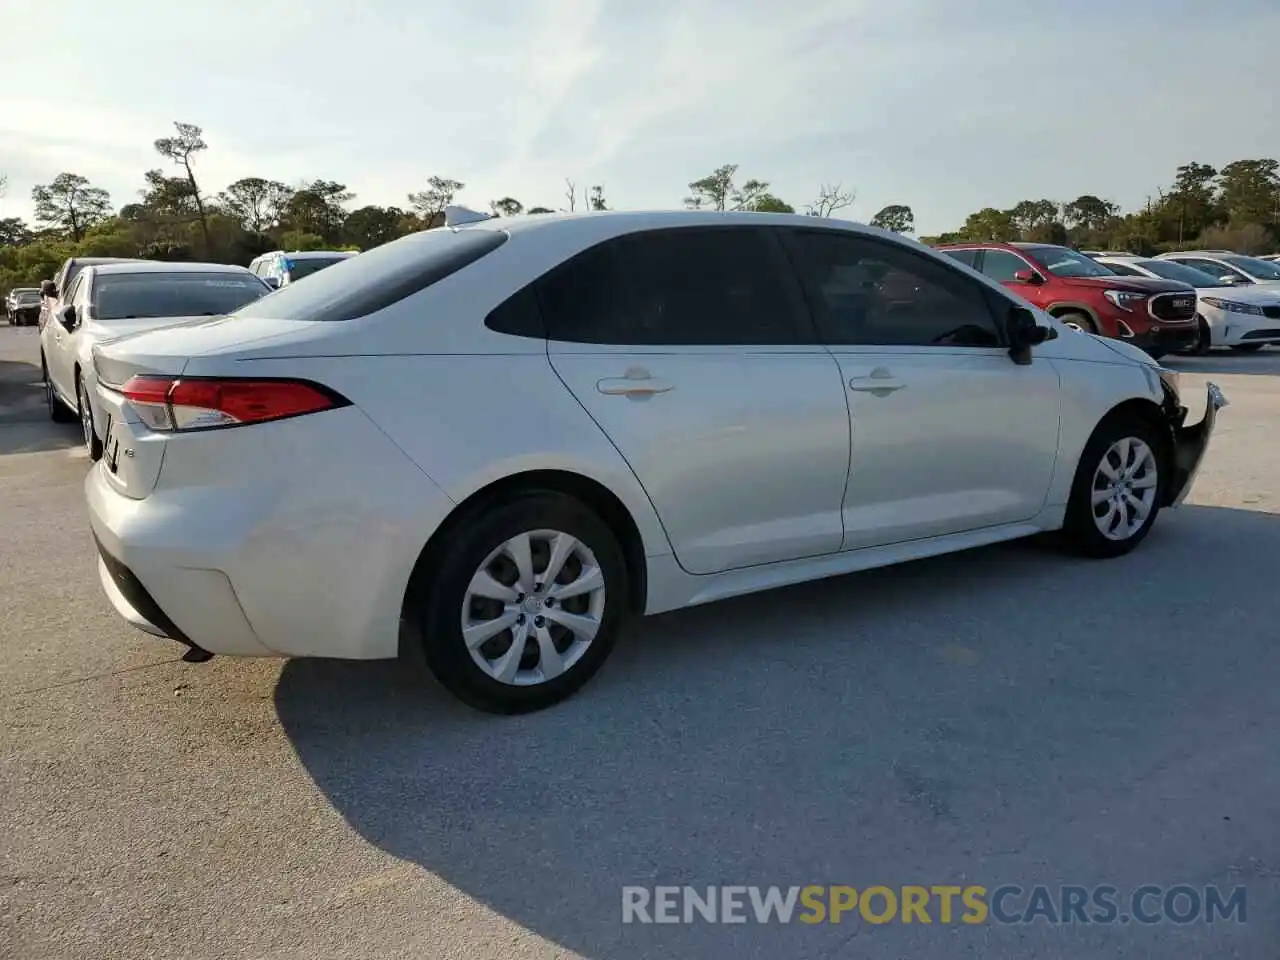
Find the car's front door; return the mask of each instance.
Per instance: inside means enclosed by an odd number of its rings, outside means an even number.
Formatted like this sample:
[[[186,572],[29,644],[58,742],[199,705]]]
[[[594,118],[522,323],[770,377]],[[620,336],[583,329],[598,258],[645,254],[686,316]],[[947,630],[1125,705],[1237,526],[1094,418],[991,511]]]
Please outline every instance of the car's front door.
[[[839,367],[817,338],[794,276],[775,236],[761,228],[735,226],[648,231],[610,240],[581,253],[540,280],[536,287],[549,335],[548,356],[558,375],[621,453],[648,494],[684,570],[699,574],[837,552],[842,544],[841,504],[849,465],[848,415]]]
[[[840,364],[851,416],[852,462],[843,511],[846,550],[931,537],[1028,520],[1043,509],[1057,455],[1060,405],[1058,373],[1050,362],[1039,358],[1024,366],[1011,361],[997,314],[1011,307],[1008,301],[941,259],[900,244],[843,231],[801,229],[789,234],[789,247],[802,274],[819,329]]]
[[[87,284],[86,274],[81,270],[65,291],[60,290],[58,302],[47,324],[46,335],[51,342],[51,348],[46,348],[46,363],[56,391],[71,405],[76,402],[73,371],[75,351],[75,333],[66,329],[61,321],[61,311],[67,305],[73,305],[82,312],[87,299],[83,295]]]
[[[1046,294],[1046,285],[1042,279],[1039,283],[1017,278],[1019,274],[1043,278],[1043,273],[1027,261],[1007,250],[987,248],[983,252],[979,264],[980,272],[1003,285],[1012,293],[1043,309],[1048,304],[1049,298]]]

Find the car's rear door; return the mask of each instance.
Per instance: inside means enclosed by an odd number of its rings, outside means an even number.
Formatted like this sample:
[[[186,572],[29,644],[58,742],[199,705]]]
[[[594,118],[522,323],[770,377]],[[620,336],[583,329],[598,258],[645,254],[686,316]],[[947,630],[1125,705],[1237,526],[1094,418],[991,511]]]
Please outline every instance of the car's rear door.
[[[774,234],[754,225],[665,229],[632,234],[592,247],[549,273],[535,287],[548,329],[548,356],[558,375],[627,461],[650,498],[684,570],[699,574],[837,552],[842,542],[841,507],[849,459],[848,413],[839,369],[830,353],[818,343],[797,282]]]
[[[1008,301],[943,260],[876,237],[828,229],[799,229],[788,233],[788,245],[801,272],[820,332],[840,364],[851,415],[852,463],[844,504],[845,550],[894,543],[1030,520],[1044,507],[1057,455],[1060,405],[1058,372],[1048,360],[1037,358],[1025,367],[1009,358],[995,310],[1011,308]]]

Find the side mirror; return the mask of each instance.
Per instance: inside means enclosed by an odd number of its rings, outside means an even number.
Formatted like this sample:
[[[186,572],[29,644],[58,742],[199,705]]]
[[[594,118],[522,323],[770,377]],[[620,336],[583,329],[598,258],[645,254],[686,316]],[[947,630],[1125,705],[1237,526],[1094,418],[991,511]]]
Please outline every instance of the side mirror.
[[[1018,282],[1036,285],[1042,284],[1044,280],[1040,274],[1031,270],[1019,270],[1014,273],[1013,279]]]
[[[51,280],[45,280],[41,282],[40,292],[42,297],[49,297],[56,298],[58,294],[57,285]]]
[[[1054,338],[1056,332],[1051,328],[1040,326],[1031,310],[1016,306],[1011,308],[1007,324],[1007,333],[1009,344],[1009,355],[1014,362],[1020,365],[1029,365],[1032,360],[1032,348]]]
[[[69,332],[76,326],[77,320],[77,315],[76,308],[72,305],[68,304],[61,307],[58,311],[57,317],[62,326]]]

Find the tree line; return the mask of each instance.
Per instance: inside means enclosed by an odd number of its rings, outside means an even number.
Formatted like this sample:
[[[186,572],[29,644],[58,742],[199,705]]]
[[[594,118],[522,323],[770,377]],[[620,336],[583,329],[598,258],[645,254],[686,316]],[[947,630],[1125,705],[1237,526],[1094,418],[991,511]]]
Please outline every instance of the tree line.
[[[1088,193],[1066,203],[1049,199],[1024,200],[1009,209],[986,207],[969,215],[958,231],[920,238],[928,244],[981,240],[1046,242],[1071,245],[1085,249],[1107,249],[1147,255],[1183,249],[1228,249],[1250,255],[1280,251],[1280,165],[1274,158],[1236,160],[1220,168],[1194,161],[1177,167],[1172,184],[1158,187],[1142,208],[1124,214],[1116,204]]]
[[[410,233],[441,225],[445,210],[465,188],[465,182],[444,176],[428,176],[422,189],[407,194],[404,206],[356,205],[356,194],[343,183],[321,179],[295,184],[263,177],[245,177],[213,193],[199,175],[199,156],[210,148],[200,126],[176,121],[173,134],[154,141],[158,166],[143,173],[139,199],[116,208],[108,191],[75,172],[64,172],[32,190],[34,224],[15,217],[0,219],[0,291],[50,278],[67,256],[111,256],[246,264],[259,254],[276,249],[299,250],[332,249],[367,250]],[[737,165],[727,164],[690,183],[685,205],[691,209],[794,212],[794,208],[771,192],[769,182],[754,178],[739,179]],[[559,211],[609,210],[604,184],[579,185],[567,178]],[[853,204],[854,192],[836,184],[822,186],[805,211],[815,216],[831,216]],[[551,206],[526,204],[508,195],[489,203],[496,216],[509,217],[557,212]],[[893,205],[880,214],[885,225],[907,232],[912,228],[911,210]],[[6,182],[0,173],[0,197]]]
[[[428,176],[422,189],[406,194],[404,206],[357,205],[347,184],[321,179],[290,185],[281,180],[246,176],[213,193],[198,175],[199,158],[209,147],[199,126],[176,121],[173,134],[153,141],[158,165],[144,172],[138,200],[116,208],[108,191],[69,171],[33,189],[34,224],[15,217],[0,219],[0,290],[49,278],[68,255],[113,256],[243,263],[268,250],[348,249],[365,250],[443,222],[444,211],[467,186],[447,176]],[[1237,160],[1218,169],[1196,161],[1177,167],[1172,185],[1158,188],[1142,209],[1123,214],[1117,204],[1090,193],[1067,202],[1048,199],[1025,200],[1008,209],[986,207],[969,215],[957,231],[921,238],[926,244],[970,240],[1024,240],[1150,253],[1200,246],[1260,253],[1280,249],[1280,167],[1274,159]],[[772,192],[769,181],[740,175],[737,164],[726,164],[689,183],[684,205],[690,209],[795,213],[796,208]],[[508,195],[490,202],[491,212],[503,217],[610,208],[603,184],[580,186],[568,178],[558,207],[527,205]],[[852,206],[856,194],[838,183],[822,185],[802,212],[828,218]],[[875,214],[870,223],[900,233],[914,233],[914,214],[907,204],[890,204]],[[0,197],[7,182],[0,172]]]

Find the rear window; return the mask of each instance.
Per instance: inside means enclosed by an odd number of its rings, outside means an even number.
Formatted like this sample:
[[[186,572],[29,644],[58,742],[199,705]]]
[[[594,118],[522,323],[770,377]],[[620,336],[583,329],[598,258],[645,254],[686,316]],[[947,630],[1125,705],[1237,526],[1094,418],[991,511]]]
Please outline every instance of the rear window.
[[[292,283],[237,312],[237,317],[340,321],[354,319],[378,311],[422,290],[473,263],[499,247],[507,240],[506,232],[487,229],[453,231],[446,228],[437,228],[408,236],[344,260],[314,275],[304,283]]]
[[[286,268],[293,282],[327,267],[331,266],[350,258],[344,257],[306,257],[308,258],[286,259]]]
[[[260,281],[250,275],[184,272],[180,273],[149,272],[133,274],[117,274],[98,277],[94,284],[93,301],[96,319],[104,321],[124,319],[220,315],[230,313],[261,297],[269,291]]]

